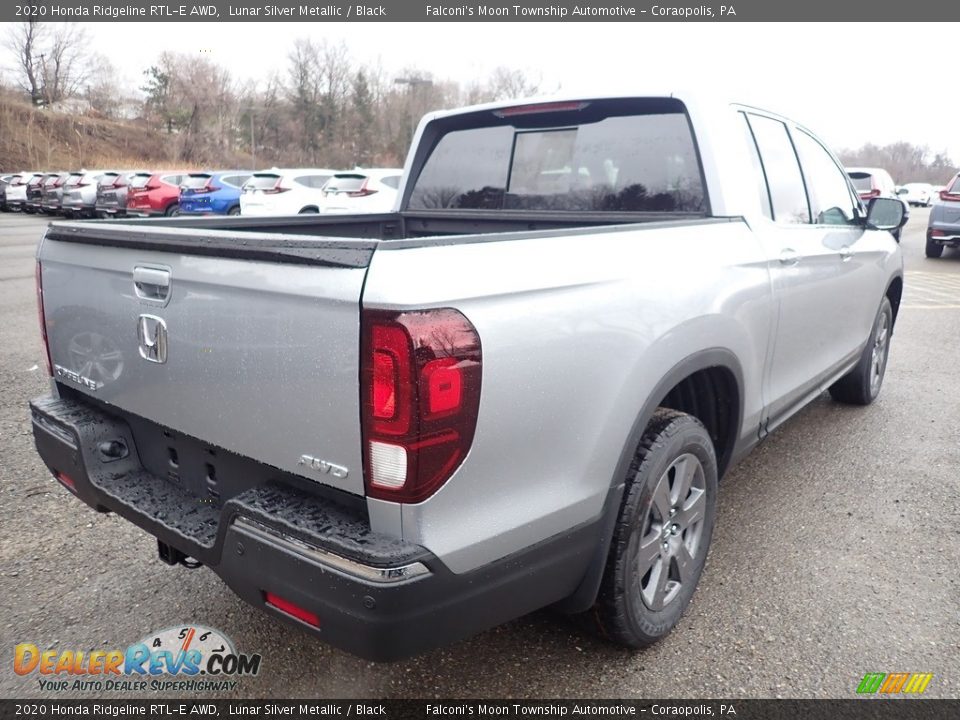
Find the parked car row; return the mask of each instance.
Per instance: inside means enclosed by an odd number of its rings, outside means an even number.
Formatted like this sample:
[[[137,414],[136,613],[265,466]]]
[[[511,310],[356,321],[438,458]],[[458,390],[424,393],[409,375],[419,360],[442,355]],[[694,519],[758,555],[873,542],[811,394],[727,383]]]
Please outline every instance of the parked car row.
[[[58,214],[70,217],[147,217],[180,215],[282,215],[329,212],[388,212],[393,208],[403,171],[399,169],[356,169],[348,171],[304,168],[272,169],[259,172],[236,170],[172,170],[157,172],[137,170],[30,172],[0,176],[0,210]]]

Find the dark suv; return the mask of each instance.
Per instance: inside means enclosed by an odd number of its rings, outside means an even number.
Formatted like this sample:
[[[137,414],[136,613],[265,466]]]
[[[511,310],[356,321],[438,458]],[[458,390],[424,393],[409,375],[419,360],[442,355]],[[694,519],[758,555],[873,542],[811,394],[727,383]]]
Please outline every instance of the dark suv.
[[[960,246],[960,172],[944,187],[940,194],[939,201],[934,204],[930,214],[926,238],[926,247],[925,251],[928,258],[938,258],[942,256],[944,246],[956,247]]]

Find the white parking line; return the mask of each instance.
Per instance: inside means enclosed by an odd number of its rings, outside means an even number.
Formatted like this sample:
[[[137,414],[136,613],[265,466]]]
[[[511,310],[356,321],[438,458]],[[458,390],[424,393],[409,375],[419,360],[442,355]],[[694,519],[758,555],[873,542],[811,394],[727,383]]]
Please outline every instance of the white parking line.
[[[953,310],[960,309],[960,274],[954,274],[936,273],[924,271],[914,271],[906,273],[903,302],[900,308],[912,310]]]

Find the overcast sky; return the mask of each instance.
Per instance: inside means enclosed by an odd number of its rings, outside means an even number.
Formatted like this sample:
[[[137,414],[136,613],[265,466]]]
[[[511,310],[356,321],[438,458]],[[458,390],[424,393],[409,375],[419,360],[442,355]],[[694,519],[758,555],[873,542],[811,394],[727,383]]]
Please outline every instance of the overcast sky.
[[[960,96],[955,92],[948,58],[957,38],[957,24],[892,24],[628,23],[316,23],[90,23],[85,26],[99,49],[117,64],[135,88],[143,82],[140,74],[163,50],[200,53],[231,69],[235,77],[261,80],[273,70],[284,70],[288,49],[297,36],[345,42],[359,62],[378,62],[389,72],[412,66],[431,72],[435,78],[467,82],[485,77],[499,65],[522,69],[539,78],[542,90],[618,87],[642,94],[645,86],[658,90],[676,85],[685,88],[705,87],[737,101],[774,110],[810,127],[836,149],[901,140],[946,150],[960,164]]]

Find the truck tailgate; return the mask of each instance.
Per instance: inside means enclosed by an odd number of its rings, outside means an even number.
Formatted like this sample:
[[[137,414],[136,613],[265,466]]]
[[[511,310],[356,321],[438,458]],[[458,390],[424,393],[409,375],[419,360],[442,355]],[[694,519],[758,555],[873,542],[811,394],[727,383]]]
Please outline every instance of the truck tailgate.
[[[72,226],[52,226],[40,248],[44,311],[55,380],[110,405],[257,461],[354,494],[363,494],[359,392],[359,318],[362,284],[375,243],[362,240],[319,242],[289,236],[209,231],[199,233],[167,228]]]

